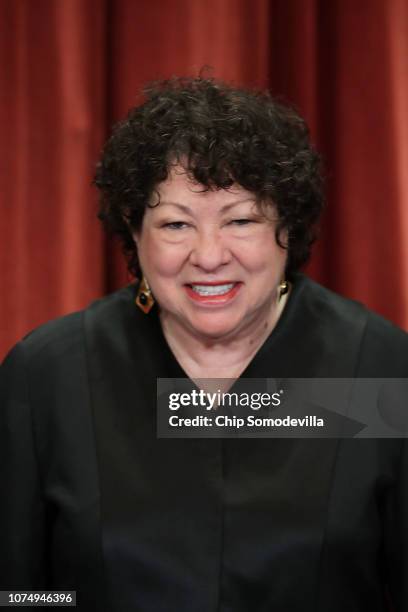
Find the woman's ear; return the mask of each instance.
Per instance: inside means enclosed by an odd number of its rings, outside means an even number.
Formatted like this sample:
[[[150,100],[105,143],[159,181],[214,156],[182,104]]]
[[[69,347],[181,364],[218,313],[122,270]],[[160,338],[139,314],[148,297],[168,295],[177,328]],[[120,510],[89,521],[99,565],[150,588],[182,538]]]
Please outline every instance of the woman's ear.
[[[139,245],[139,239],[140,237],[139,232],[133,231],[132,234],[132,236],[136,246],[137,248]]]
[[[129,216],[125,213],[122,217],[123,221],[126,223],[136,245],[137,246],[138,246],[139,238],[139,232],[131,227],[130,220]]]
[[[288,248],[289,242],[289,236],[288,229],[286,228],[282,228],[279,233],[279,241],[282,246],[286,249]]]

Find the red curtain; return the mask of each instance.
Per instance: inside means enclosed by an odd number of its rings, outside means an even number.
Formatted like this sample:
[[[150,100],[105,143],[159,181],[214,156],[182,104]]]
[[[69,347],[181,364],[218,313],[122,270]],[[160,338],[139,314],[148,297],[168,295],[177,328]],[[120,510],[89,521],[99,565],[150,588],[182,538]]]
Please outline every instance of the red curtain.
[[[0,355],[35,325],[88,304],[91,300],[129,281],[119,250],[104,238],[96,219],[96,193],[91,184],[94,166],[110,125],[138,101],[140,87],[149,80],[175,75],[196,74],[203,65],[213,66],[213,75],[244,85],[268,88],[282,99],[295,105],[310,123],[314,140],[325,157],[328,202],[321,235],[308,273],[335,291],[359,300],[408,330],[408,6],[406,0],[257,0],[75,0],[0,0],[0,192],[1,202],[0,233]]]

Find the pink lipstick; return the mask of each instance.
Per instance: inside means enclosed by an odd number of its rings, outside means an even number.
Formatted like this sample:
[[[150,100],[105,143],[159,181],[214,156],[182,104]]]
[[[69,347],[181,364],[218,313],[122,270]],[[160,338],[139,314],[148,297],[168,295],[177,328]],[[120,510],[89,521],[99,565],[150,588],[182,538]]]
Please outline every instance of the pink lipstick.
[[[239,291],[242,284],[241,282],[230,281],[226,280],[221,282],[198,282],[185,285],[185,289],[187,294],[195,303],[205,305],[224,305],[233,300],[235,296]]]

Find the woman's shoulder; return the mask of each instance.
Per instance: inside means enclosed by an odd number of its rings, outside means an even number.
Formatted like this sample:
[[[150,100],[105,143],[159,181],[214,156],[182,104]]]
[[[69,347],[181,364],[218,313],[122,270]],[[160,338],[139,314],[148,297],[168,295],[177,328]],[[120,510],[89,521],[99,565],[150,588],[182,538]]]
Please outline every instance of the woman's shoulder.
[[[305,309],[314,320],[317,327],[325,331],[321,333],[330,334],[340,347],[348,338],[353,338],[359,346],[360,357],[359,362],[361,372],[374,372],[374,365],[381,361],[384,377],[388,367],[394,372],[403,370],[408,376],[408,333],[390,321],[368,308],[360,302],[342,296],[326,288],[305,276],[300,276],[299,281],[299,299]],[[399,366],[396,371],[395,365]]]
[[[131,284],[113,293],[93,301],[85,308],[53,319],[37,327],[29,332],[15,345],[11,349],[6,357],[5,362],[12,356],[23,353],[25,359],[34,362],[44,359],[52,364],[54,359],[59,359],[73,351],[81,349],[85,342],[85,320],[89,318],[93,319],[103,326],[120,318],[121,311],[127,310],[133,301],[134,285]]]
[[[351,326],[362,321],[371,331],[384,337],[399,338],[403,341],[408,341],[408,333],[387,319],[370,309],[360,302],[343,296],[321,285],[305,275],[299,275],[299,281],[306,299],[313,303],[315,308],[319,309],[321,314],[329,319],[338,321]]]

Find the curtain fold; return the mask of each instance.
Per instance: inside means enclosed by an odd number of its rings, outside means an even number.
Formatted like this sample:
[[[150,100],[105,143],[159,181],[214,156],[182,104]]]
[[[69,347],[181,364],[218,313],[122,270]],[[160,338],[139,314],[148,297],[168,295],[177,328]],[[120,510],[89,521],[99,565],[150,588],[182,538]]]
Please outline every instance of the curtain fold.
[[[105,134],[104,89],[105,72],[103,62],[105,55],[106,25],[101,2],[74,0],[55,2],[18,0],[0,3],[1,81],[0,123],[4,131],[0,146],[2,163],[0,191],[2,200],[0,266],[1,271],[0,306],[1,335],[0,344],[2,354],[22,335],[46,320],[81,307],[104,291],[104,253],[102,232],[95,221],[96,197],[90,186],[94,163]]]

